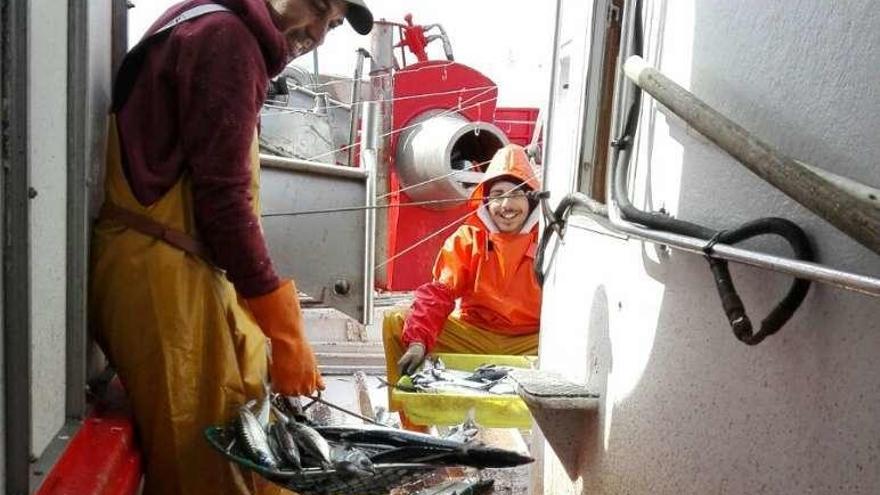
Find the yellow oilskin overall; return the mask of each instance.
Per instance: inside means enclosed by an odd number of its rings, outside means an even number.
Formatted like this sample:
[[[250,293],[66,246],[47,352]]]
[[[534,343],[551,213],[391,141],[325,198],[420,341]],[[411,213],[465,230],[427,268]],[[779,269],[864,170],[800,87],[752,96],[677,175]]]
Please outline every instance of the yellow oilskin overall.
[[[207,426],[228,423],[247,400],[263,396],[267,367],[266,338],[225,275],[204,259],[158,237],[174,238],[170,235],[147,235],[119,220],[118,215],[101,214],[93,232],[89,297],[90,316],[95,336],[120,376],[130,399],[145,460],[145,495],[201,495],[290,493],[237,469],[209,446],[202,433]],[[105,187],[105,211],[133,213],[197,241],[198,236],[194,221],[190,182],[186,173],[158,202],[143,207],[132,194],[123,171],[116,125],[111,116]],[[258,198],[259,161],[256,139],[252,147],[254,199]]]

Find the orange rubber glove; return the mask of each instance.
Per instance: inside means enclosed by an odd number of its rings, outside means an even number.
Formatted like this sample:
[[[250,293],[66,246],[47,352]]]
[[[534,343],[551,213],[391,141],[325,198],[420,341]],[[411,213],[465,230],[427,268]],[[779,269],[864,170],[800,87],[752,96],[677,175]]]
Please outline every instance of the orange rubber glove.
[[[263,332],[271,340],[271,356],[270,371],[273,390],[287,396],[312,395],[317,389],[324,389],[324,384],[318,370],[316,360],[312,349],[305,337],[299,299],[293,281],[286,281],[270,293],[246,300],[248,306]]]

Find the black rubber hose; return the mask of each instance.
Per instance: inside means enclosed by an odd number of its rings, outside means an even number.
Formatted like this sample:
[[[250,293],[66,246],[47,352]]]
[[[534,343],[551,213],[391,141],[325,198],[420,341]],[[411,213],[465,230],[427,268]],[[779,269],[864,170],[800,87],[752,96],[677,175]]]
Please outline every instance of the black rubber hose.
[[[619,206],[622,218],[642,225],[707,240],[707,245],[717,242],[731,245],[759,235],[774,234],[781,236],[792,246],[795,258],[806,261],[814,261],[814,252],[809,240],[803,230],[791,221],[774,217],[755,220],[733,230],[719,232],[701,225],[652,212],[646,212],[634,207],[625,193],[627,189],[627,179],[630,151],[627,147],[617,146],[613,158],[616,164],[612,187],[612,195]],[[776,332],[789,320],[805,298],[811,284],[807,279],[796,278],[785,296],[762,321],[760,330],[756,333],[733,283],[726,261],[711,257],[711,252],[707,252],[707,257],[725,314],[733,332],[739,340],[749,345],[755,345]],[[630,114],[638,112],[638,108],[630,107]]]
[[[719,242],[730,245],[761,235],[773,234],[781,236],[792,247],[795,258],[806,261],[814,261],[814,252],[809,240],[801,228],[789,220],[773,217],[754,220],[730,231],[717,231],[698,224],[670,217],[662,214],[640,210],[631,203],[626,192],[631,149],[638,124],[638,116],[641,103],[641,89],[634,85],[632,100],[620,138],[612,142],[613,152],[611,160],[616,171],[610,182],[611,196],[616,202],[624,219],[648,227],[706,240],[705,252],[722,305],[734,334],[741,341],[749,345],[755,345],[776,332],[788,321],[804,300],[811,284],[807,279],[795,279],[785,296],[762,321],[760,330],[756,333],[737,292],[728,268],[727,261],[712,257],[712,246]],[[566,195],[554,211],[550,209],[544,196],[541,205],[545,220],[545,227],[540,239],[534,263],[534,272],[537,280],[543,286],[545,276],[543,271],[545,251],[553,234],[563,235],[566,223],[572,208],[577,205],[585,207],[594,213],[608,217],[605,206],[580,193]],[[641,0],[637,0],[635,6],[633,53],[639,56],[642,52]]]
[[[711,257],[710,251],[707,255],[724,308],[736,337],[747,345],[755,345],[776,332],[788,321],[804,300],[812,283],[808,280],[799,278],[795,279],[785,296],[762,321],[758,333],[752,333],[752,327],[734,287],[728,270],[726,261]],[[749,222],[734,230],[721,232],[714,237],[719,242],[731,245],[761,235],[774,234],[783,237],[793,249],[795,258],[806,261],[815,261],[815,254],[809,239],[800,227],[787,219],[770,217]],[[741,320],[737,320],[736,305],[737,300],[742,311]],[[731,290],[726,290],[728,284]]]
[[[747,345],[754,345],[776,332],[787,322],[803,301],[810,287],[810,281],[803,279],[795,279],[785,296],[762,322],[760,331],[755,333],[730,275],[727,262],[711,256],[711,246],[718,242],[730,245],[759,235],[770,234],[780,235],[791,245],[797,260],[814,261],[814,253],[809,240],[803,230],[792,222],[779,218],[764,218],[747,223],[734,230],[718,232],[703,226],[657,213],[642,211],[632,205],[626,192],[631,149],[638,123],[642,92],[639,87],[631,83],[633,94],[621,137],[612,143],[614,150],[611,162],[615,164],[615,173],[611,183],[611,196],[617,202],[623,218],[649,227],[707,240],[706,255],[727,318],[736,337]],[[641,14],[641,0],[636,0],[635,7],[633,42],[633,54],[641,56],[643,49]]]

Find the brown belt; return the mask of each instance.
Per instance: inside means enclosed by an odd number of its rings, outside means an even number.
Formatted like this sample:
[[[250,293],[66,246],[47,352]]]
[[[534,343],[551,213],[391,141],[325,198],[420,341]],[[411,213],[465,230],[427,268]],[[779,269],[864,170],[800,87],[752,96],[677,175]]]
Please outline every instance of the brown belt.
[[[210,263],[211,259],[208,252],[202,243],[186,233],[169,227],[146,216],[118,206],[105,201],[100,211],[99,218],[115,221],[124,226],[146,235],[162,241],[187,253],[197,256]]]

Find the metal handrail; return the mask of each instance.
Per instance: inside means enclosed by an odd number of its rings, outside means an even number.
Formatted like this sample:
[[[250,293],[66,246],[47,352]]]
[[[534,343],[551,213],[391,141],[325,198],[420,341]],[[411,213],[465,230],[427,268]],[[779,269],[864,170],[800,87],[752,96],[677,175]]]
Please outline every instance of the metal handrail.
[[[831,268],[817,263],[802,261],[775,255],[758,252],[720,243],[715,243],[712,250],[713,257],[770,270],[823,283],[873,296],[880,296],[880,279],[868,276]],[[618,204],[612,200],[606,205],[601,204],[580,193],[574,193],[566,196],[571,205],[571,212],[575,215],[585,215],[610,232],[623,235],[625,239],[632,238],[655,243],[679,250],[697,254],[704,255],[705,239],[693,237],[641,226],[628,222],[622,218]]]
[[[799,277],[874,296],[880,296],[880,279],[873,277],[828,267],[820,264],[763,253],[718,243],[713,246],[712,253],[714,257],[788,274]],[[700,114],[701,126],[693,125],[699,131],[714,134],[707,137],[741,161],[750,159],[742,154],[729,151],[728,147],[759,145],[760,151],[772,157],[774,164],[784,160],[786,167],[797,166],[798,174],[805,167],[782,155],[759,141],[747,131],[729,121],[682,88],[676,86],[674,93],[666,92],[660,101],[680,117],[693,124],[675,109],[682,108],[674,102],[675,98],[686,99],[692,106],[695,99],[709,111]],[[609,170],[607,215],[586,204],[577,204],[585,208],[602,223],[610,222],[610,228],[639,239],[702,255],[707,243],[704,239],[641,226],[628,222],[622,217],[620,206],[613,195],[614,179],[620,161],[613,161]],[[822,186],[825,191],[833,190],[832,197],[845,196],[847,202],[863,209],[872,210],[877,207],[863,195],[855,195],[852,189],[829,181],[828,176],[807,169],[810,181],[823,181]],[[630,57],[625,68],[628,78],[657,98],[652,91],[643,87],[644,81],[641,77],[649,70],[652,82],[664,79],[662,84],[674,84],[654,69],[647,67],[640,57]],[[859,232],[858,240],[867,247],[880,246],[880,238],[871,237],[872,227]],[[736,126],[734,138],[718,139],[713,130],[720,134],[729,129]],[[873,227],[874,211],[868,211],[862,218],[863,223]],[[853,229],[853,225],[834,225],[848,233]],[[755,172],[777,186],[778,176],[771,180],[761,173]],[[717,120],[714,127],[705,122],[722,118],[721,126]],[[755,164],[746,164],[751,169]]]
[[[880,296],[880,279],[868,276],[832,268],[819,264],[759,252],[719,243],[713,246],[712,255],[714,257],[788,274],[799,278],[803,278],[874,296]],[[682,250],[702,255],[707,240],[643,227],[628,222],[622,219],[618,205],[614,201],[610,201],[608,207],[608,220],[613,228],[630,236]],[[591,211],[592,216],[601,216]]]
[[[641,57],[635,55],[628,58],[624,66],[624,73],[630,80],[751,171],[875,253],[880,254],[880,204],[877,196],[856,194],[851,187],[844,187],[839,180],[830,180],[827,174],[818,172],[814,167],[806,166],[784,155],[710,106],[645,62]]]

